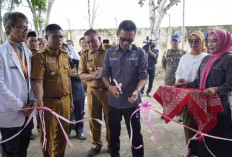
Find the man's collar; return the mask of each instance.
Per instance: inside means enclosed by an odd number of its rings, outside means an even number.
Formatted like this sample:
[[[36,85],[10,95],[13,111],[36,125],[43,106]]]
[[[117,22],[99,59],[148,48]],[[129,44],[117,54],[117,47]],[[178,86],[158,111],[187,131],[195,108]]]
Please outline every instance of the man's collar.
[[[125,51],[135,51],[139,48],[133,44],[132,43],[129,47],[129,49],[127,50]],[[120,49],[120,45],[119,44],[115,46],[116,51],[123,51]]]
[[[8,38],[8,42],[13,45],[17,48],[20,46],[22,46],[22,43],[20,43],[13,41],[9,39]]]
[[[98,52],[94,51],[97,53],[104,52],[105,50],[105,48],[103,44],[101,42],[101,45],[97,51]],[[91,50],[91,53],[95,52]]]
[[[46,49],[49,55],[54,56],[58,56],[58,55],[60,51],[61,50],[57,51],[59,52],[51,50],[48,46],[44,49]]]

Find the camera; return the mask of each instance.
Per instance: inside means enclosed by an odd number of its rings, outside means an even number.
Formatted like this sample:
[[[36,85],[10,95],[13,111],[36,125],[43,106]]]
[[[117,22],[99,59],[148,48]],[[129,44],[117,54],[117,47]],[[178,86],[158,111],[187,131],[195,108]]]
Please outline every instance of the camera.
[[[144,51],[145,50],[149,50],[148,49],[150,45],[151,50],[152,49],[156,47],[156,44],[152,42],[156,40],[149,39],[149,36],[147,36],[146,39],[146,41],[142,42],[146,44],[143,46]]]

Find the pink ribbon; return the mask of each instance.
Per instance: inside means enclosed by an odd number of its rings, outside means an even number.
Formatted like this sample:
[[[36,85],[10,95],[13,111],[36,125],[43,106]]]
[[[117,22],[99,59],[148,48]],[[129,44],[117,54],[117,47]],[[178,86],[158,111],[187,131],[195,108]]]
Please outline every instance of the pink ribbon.
[[[121,95],[122,93],[122,88],[121,90],[122,84],[121,83],[117,84],[119,83],[114,79],[113,80],[118,89]]]
[[[43,142],[42,146],[45,151],[46,149],[46,144],[47,140],[46,137],[45,124],[44,115],[44,111],[47,111],[54,115],[57,119],[62,130],[69,147],[72,147],[72,145],[67,135],[67,134],[63,128],[62,123],[61,125],[60,119],[61,119],[66,122],[70,124],[75,124],[86,121],[93,120],[97,121],[97,122],[103,126],[105,126],[105,123],[102,121],[98,119],[92,118],[85,118],[81,120],[77,121],[70,121],[65,118],[62,116],[58,114],[52,110],[46,107],[30,107],[32,108],[28,108],[17,110],[8,111],[4,112],[0,112],[0,114],[2,114],[12,112],[16,112],[26,110],[33,109],[33,111],[30,115],[24,127],[16,134],[9,138],[4,140],[5,141],[0,141],[0,144],[9,141],[19,135],[29,123],[32,119],[33,116],[35,112],[35,110],[40,110],[39,113],[43,134]]]
[[[0,141],[0,144],[4,143],[11,140],[20,134],[27,125],[28,125],[32,118],[34,113],[35,113],[35,110],[33,110],[33,111],[30,115],[25,125],[22,130],[21,130],[17,133],[11,137],[2,141]],[[23,109],[21,110],[25,110],[27,109]],[[2,113],[4,112],[0,112],[0,114]],[[7,113],[9,112],[5,112],[3,113]],[[9,111],[12,112],[14,111]],[[16,111],[15,110],[15,112],[16,112]]]
[[[133,133],[132,125],[131,124],[131,120],[134,115],[135,114],[139,112],[140,110],[143,113],[147,113],[147,119],[146,123],[150,130],[152,134],[153,140],[153,141],[156,145],[156,140],[155,131],[152,127],[151,121],[151,117],[150,110],[151,104],[150,104],[147,102],[143,102],[139,104],[139,108],[135,110],[132,114],[130,118],[130,143],[131,147],[136,148],[134,149],[139,149],[143,147],[143,145],[138,145],[140,146],[135,147],[132,145]],[[137,118],[139,118],[138,116]]]
[[[181,123],[172,119],[167,116],[156,110],[151,108],[151,104],[147,102],[143,102],[139,104],[139,108],[133,112],[130,118],[130,133],[131,131],[130,143],[131,147],[136,148],[134,149],[139,149],[144,145],[140,145],[137,147],[135,147],[132,145],[133,133],[131,122],[133,115],[140,111],[144,113],[148,113],[148,119],[147,124],[152,133],[153,139],[154,144],[156,144],[156,140],[155,133],[154,129],[152,128],[150,116],[151,111],[153,111],[157,113],[167,119],[185,127],[197,133],[192,137],[192,138],[188,140],[185,150],[184,157],[187,157],[188,147],[191,140],[198,140],[202,138],[203,141],[207,149],[210,153],[211,155],[215,157],[215,156],[206,145],[204,137],[207,137],[221,140],[230,141],[232,142],[232,139],[224,138],[207,134],[200,131],[196,130]]]

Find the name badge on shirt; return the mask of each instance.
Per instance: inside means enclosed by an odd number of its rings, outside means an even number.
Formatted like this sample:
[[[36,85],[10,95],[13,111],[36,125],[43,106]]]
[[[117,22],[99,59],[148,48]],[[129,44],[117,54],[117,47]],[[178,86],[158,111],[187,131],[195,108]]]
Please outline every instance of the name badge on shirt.
[[[139,59],[136,57],[131,57],[126,60],[130,61],[137,61]]]
[[[55,63],[55,61],[47,61],[47,63]]]
[[[11,66],[10,69],[18,69],[17,66]]]
[[[94,60],[91,59],[89,60],[86,61],[88,62],[92,62]]]
[[[110,61],[114,61],[119,60],[119,58],[109,58]]]

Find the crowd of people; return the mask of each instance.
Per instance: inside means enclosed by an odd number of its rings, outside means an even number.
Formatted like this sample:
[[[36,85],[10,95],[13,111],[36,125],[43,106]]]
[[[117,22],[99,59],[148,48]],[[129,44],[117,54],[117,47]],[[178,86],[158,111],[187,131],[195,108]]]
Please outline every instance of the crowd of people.
[[[147,80],[149,78],[146,94],[149,98],[153,85],[159,52],[156,48],[156,40],[151,45],[147,45],[142,48],[132,44],[135,38],[137,29],[134,21],[126,20],[121,22],[117,30],[118,43],[109,44],[109,40],[102,40],[97,30],[88,29],[78,41],[81,49],[78,53],[73,49],[74,45],[72,40],[63,41],[64,37],[62,29],[58,24],[49,24],[45,30],[45,38],[37,38],[36,32],[28,30],[28,18],[20,12],[6,12],[3,18],[3,23],[8,39],[0,48],[0,112],[7,112],[0,115],[0,129],[2,140],[8,139],[23,129],[18,136],[2,144],[2,157],[26,157],[29,144],[33,137],[32,130],[34,126],[33,119],[27,124],[29,118],[33,110],[29,107],[47,107],[67,119],[75,121],[83,119],[85,114],[85,100],[87,96],[88,118],[94,118],[89,121],[89,128],[91,132],[92,146],[86,155],[94,156],[100,152],[103,146],[101,135],[102,125],[93,119],[105,120],[106,137],[108,153],[113,157],[120,157],[120,137],[122,116],[124,118],[128,134],[131,137],[130,121],[133,129],[132,146],[143,145],[139,112],[137,116],[130,117],[141,102]],[[165,71],[164,86],[170,86],[202,89],[207,96],[219,94],[224,111],[217,116],[218,121],[217,126],[208,134],[226,138],[232,138],[231,109],[230,94],[232,90],[232,38],[230,33],[225,30],[218,29],[204,35],[201,31],[194,31],[189,37],[190,53],[179,48],[180,42],[180,36],[176,34],[171,35],[171,48],[162,55],[162,66]],[[66,140],[62,130],[55,116],[48,112],[44,111],[45,133],[41,130],[41,124],[38,110],[36,114],[37,128],[41,135],[41,150],[44,157],[65,157]],[[231,142],[220,141],[210,138],[205,138],[206,147],[203,142],[191,141],[188,150],[188,157],[198,156],[202,157],[211,156],[209,150],[219,157],[223,157],[232,155]],[[74,129],[76,133],[75,137],[80,140],[86,139],[83,129],[83,122],[73,126],[61,120],[62,126],[67,134],[71,137],[71,130]],[[187,126],[197,129],[196,125],[186,106],[180,119]],[[137,149],[131,147],[132,157],[144,157],[144,147]],[[194,132],[185,128],[186,143],[194,136]],[[45,148],[42,144],[45,135],[47,140]],[[13,110],[21,110],[17,112],[8,112]]]

